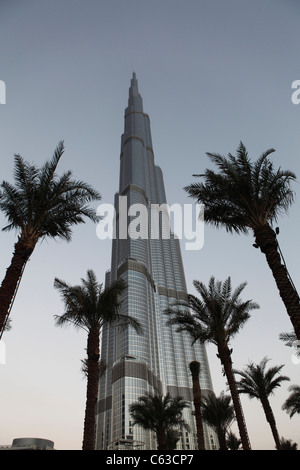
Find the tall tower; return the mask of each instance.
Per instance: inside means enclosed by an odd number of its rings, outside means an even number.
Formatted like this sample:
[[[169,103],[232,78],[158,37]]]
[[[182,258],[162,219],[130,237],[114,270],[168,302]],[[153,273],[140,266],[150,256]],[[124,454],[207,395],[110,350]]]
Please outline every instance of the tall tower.
[[[175,332],[176,327],[166,326],[167,317],[164,310],[177,301],[187,299],[187,292],[179,242],[172,234],[170,238],[153,237],[154,223],[150,216],[150,208],[159,207],[166,203],[165,191],[162,171],[154,162],[149,116],[143,112],[143,104],[134,72],[129,90],[128,106],[125,111],[124,133],[121,138],[120,171],[119,190],[115,197],[116,227],[116,235],[112,243],[111,269],[107,274],[106,280],[108,284],[121,276],[127,285],[122,304],[123,312],[138,319],[142,326],[143,334],[138,335],[132,327],[121,329],[116,326],[109,326],[103,330],[101,345],[101,358],[106,362],[107,368],[100,380],[96,417],[96,449],[109,449],[140,448],[144,450],[157,448],[155,436],[137,425],[132,426],[129,410],[129,405],[147,392],[169,393],[173,396],[181,396],[192,404],[185,412],[185,418],[190,425],[191,432],[183,432],[177,445],[178,449],[197,449],[193,407],[192,384],[188,364],[195,359],[201,363],[201,386],[203,391],[212,391],[212,386],[205,348],[199,344],[191,345],[191,338],[187,334]],[[140,237],[130,236],[130,225],[134,220],[130,214],[130,208],[144,208],[144,218],[147,222],[140,225]],[[212,449],[212,432],[206,428],[206,447]]]

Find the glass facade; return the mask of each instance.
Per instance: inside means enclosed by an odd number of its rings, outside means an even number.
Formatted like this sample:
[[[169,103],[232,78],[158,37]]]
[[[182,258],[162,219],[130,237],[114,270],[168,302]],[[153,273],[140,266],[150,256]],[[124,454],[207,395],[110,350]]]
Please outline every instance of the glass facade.
[[[120,173],[119,190],[115,197],[116,223],[116,236],[112,244],[111,268],[106,277],[107,284],[122,276],[128,286],[122,300],[123,312],[138,319],[142,327],[143,335],[138,335],[132,327],[122,328],[113,325],[104,328],[101,339],[101,357],[106,362],[107,368],[99,383],[99,393],[96,414],[96,449],[157,449],[155,434],[133,425],[129,412],[129,405],[147,392],[169,393],[173,396],[181,396],[191,404],[185,411],[185,417],[191,428],[190,432],[183,431],[177,445],[178,449],[197,449],[196,431],[193,410],[192,384],[188,364],[197,359],[201,364],[201,386],[204,393],[212,390],[209,367],[204,346],[199,344],[191,345],[191,338],[184,333],[175,332],[176,327],[167,326],[164,310],[177,301],[186,299],[187,293],[179,242],[172,234],[167,240],[162,238],[162,225],[152,217],[151,207],[155,204],[161,207],[166,201],[162,170],[154,164],[149,116],[143,112],[142,98],[139,93],[136,77],[134,73],[129,90],[128,106],[125,111],[124,124],[124,132],[121,138]],[[206,445],[208,449],[213,448],[216,443],[215,435],[206,428]],[[152,236],[157,225],[159,236]],[[135,208],[139,208],[138,212],[131,211]]]

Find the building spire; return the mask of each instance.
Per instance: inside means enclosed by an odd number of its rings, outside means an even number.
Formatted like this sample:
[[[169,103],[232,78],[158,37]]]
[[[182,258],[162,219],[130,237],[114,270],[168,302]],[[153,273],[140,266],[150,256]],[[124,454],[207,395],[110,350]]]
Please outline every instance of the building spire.
[[[137,89],[136,90],[137,93],[138,91],[138,82],[137,80],[135,71],[133,71],[131,82],[131,88]]]
[[[133,71],[130,88],[129,89],[129,95],[128,108],[132,110],[133,109],[138,111],[142,111],[143,110],[142,99],[139,93],[138,88],[138,82],[137,80],[135,71]]]

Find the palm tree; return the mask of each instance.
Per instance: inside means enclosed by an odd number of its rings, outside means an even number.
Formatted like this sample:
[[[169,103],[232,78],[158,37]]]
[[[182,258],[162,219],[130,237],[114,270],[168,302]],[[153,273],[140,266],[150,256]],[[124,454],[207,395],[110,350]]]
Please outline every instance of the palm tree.
[[[168,324],[179,324],[178,331],[184,330],[189,332],[195,341],[210,342],[216,345],[218,350],[218,356],[224,369],[230,390],[235,411],[240,434],[244,450],[250,449],[250,445],[238,392],[236,386],[232,365],[231,355],[232,351],[229,347],[229,342],[238,332],[249,318],[251,309],[258,308],[258,305],[249,300],[242,302],[239,297],[247,283],[240,284],[232,293],[231,279],[229,276],[224,282],[218,281],[212,276],[210,279],[208,289],[202,282],[194,281],[194,286],[201,296],[201,300],[193,295],[188,295],[188,304],[193,313],[187,310],[181,311],[176,306],[165,310],[170,316]]]
[[[103,326],[115,322],[119,322],[124,325],[131,324],[138,332],[140,327],[139,323],[135,319],[120,312],[121,305],[120,296],[125,291],[126,286],[123,280],[117,280],[108,287],[103,289],[102,285],[97,282],[95,274],[92,270],[87,270],[87,279],[81,279],[81,285],[71,286],[55,277],[54,287],[59,290],[63,302],[65,306],[65,312],[60,316],[55,316],[57,326],[62,326],[70,324],[87,332],[87,357],[84,363],[84,370],[87,376],[87,391],[83,443],[82,450],[93,450],[94,444],[95,407],[97,399],[99,375],[101,371],[101,362],[99,362],[99,352],[100,332]]]
[[[183,411],[189,404],[180,397],[172,398],[169,393],[164,396],[156,392],[154,395],[148,393],[138,398],[138,400],[130,405],[130,414],[133,420],[133,425],[139,425],[146,430],[150,430],[155,432],[158,446],[158,450],[167,450],[167,441],[168,435],[179,428],[184,427],[187,431],[190,428],[183,418]]]
[[[265,256],[298,339],[300,339],[300,309],[299,296],[287,270],[276,236],[279,229],[274,230],[272,226],[280,214],[287,212],[294,199],[294,194],[291,188],[291,182],[295,181],[296,177],[291,171],[276,170],[268,157],[275,149],[266,150],[253,164],[249,159],[247,150],[241,142],[236,157],[229,154],[227,158],[218,154],[206,153],[212,162],[217,165],[219,172],[206,169],[204,174],[193,176],[204,177],[204,182],[197,182],[185,187],[185,191],[205,207],[204,217],[205,221],[217,227],[225,227],[228,232],[245,233],[252,232],[255,238],[255,247],[260,249]]]
[[[300,342],[297,338],[295,332],[290,332],[292,333],[282,333],[279,335],[279,339],[284,342],[286,346],[295,348],[294,349],[294,351],[292,355],[292,359],[293,363],[299,364],[300,362]]]
[[[227,446],[229,450],[238,450],[240,449],[241,441],[239,438],[237,438],[235,434],[231,431],[230,430],[227,434],[226,441]]]
[[[256,398],[260,400],[267,420],[271,428],[277,449],[280,450],[280,440],[275,419],[269,400],[269,396],[274,393],[274,390],[281,385],[281,382],[290,380],[287,376],[278,375],[284,365],[271,367],[266,371],[266,366],[269,359],[263,358],[261,362],[257,365],[250,363],[244,371],[234,371],[243,378],[237,383],[239,392],[246,394],[251,398]]]
[[[281,446],[281,450],[297,450],[297,448],[298,444],[294,442],[294,443],[290,440],[283,438],[282,437],[280,442]]]
[[[235,419],[234,407],[230,404],[231,400],[230,395],[225,395],[223,391],[218,398],[215,394],[211,393],[202,400],[202,415],[203,419],[216,433],[218,438],[220,450],[228,450],[226,439],[226,434],[229,428]]]
[[[289,415],[291,419],[296,413],[300,414],[300,386],[296,385],[293,385],[289,387],[289,391],[292,392],[288,398],[284,403],[282,407],[282,409],[286,411]]]
[[[201,408],[202,396],[200,383],[199,379],[200,373],[200,363],[197,361],[192,361],[189,365],[190,370],[192,375],[194,404],[195,411],[196,427],[197,431],[198,449],[201,450],[205,450],[205,446],[204,433],[202,419]]]
[[[40,168],[27,162],[19,155],[15,155],[15,167],[14,172],[15,186],[3,180],[0,186],[0,208],[4,213],[8,221],[8,225],[2,229],[6,231],[14,229],[18,232],[18,239],[15,245],[12,259],[0,288],[0,331],[2,331],[9,314],[26,264],[38,241],[48,238],[70,240],[73,226],[84,222],[85,217],[93,221],[98,221],[95,211],[88,207],[87,203],[101,198],[100,194],[86,183],[72,179],[72,174],[69,170],[59,177],[56,172],[57,166],[64,152],[64,143],[60,141],[51,160],[47,162]]]

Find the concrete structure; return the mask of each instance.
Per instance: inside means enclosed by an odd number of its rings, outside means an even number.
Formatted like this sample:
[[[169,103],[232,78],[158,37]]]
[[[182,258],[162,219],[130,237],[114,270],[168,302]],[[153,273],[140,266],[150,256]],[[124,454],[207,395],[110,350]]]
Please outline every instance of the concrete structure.
[[[14,439],[11,446],[0,446],[0,450],[54,450],[54,442],[50,440],[46,439],[36,438],[18,438]]]
[[[204,392],[213,390],[205,348],[199,344],[191,346],[191,338],[185,334],[176,332],[176,328],[165,325],[167,317],[163,311],[178,300],[186,300],[187,292],[179,242],[172,233],[169,238],[163,238],[161,224],[159,238],[152,237],[159,222],[150,217],[150,209],[166,203],[165,191],[162,170],[155,164],[152,142],[149,116],[144,113],[142,99],[139,90],[135,72],[130,83],[128,106],[125,111],[124,133],[121,138],[120,173],[119,190],[115,197],[116,225],[116,236],[112,243],[111,269],[107,274],[107,284],[121,276],[126,282],[128,287],[123,299],[123,308],[125,313],[138,319],[142,325],[144,335],[139,335],[130,327],[123,329],[113,326],[103,329],[101,357],[107,364],[107,369],[100,381],[98,402],[96,414],[96,449],[157,449],[155,436],[132,424],[129,412],[129,405],[147,392],[158,391],[163,394],[169,392],[173,396],[180,395],[191,403],[190,408],[185,411],[185,417],[191,428],[191,433],[183,431],[177,449],[197,449],[195,423],[192,415],[192,384],[188,365],[193,359],[201,362],[201,385]],[[206,428],[206,448],[213,448],[216,442],[212,432]],[[144,218],[133,218],[134,209],[142,207],[146,210],[143,213]],[[140,238],[136,238],[138,219],[140,223]]]

